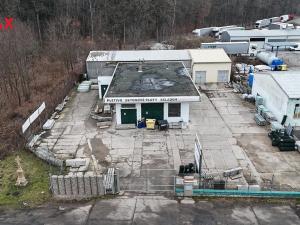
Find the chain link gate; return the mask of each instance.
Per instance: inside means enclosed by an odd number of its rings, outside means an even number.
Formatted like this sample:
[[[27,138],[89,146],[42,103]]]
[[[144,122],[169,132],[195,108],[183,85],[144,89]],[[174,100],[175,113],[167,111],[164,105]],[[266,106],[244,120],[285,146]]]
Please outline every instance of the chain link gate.
[[[172,169],[142,169],[139,176],[133,176],[120,178],[120,189],[121,191],[153,194],[158,193],[174,193],[175,187],[175,180],[176,170]]]

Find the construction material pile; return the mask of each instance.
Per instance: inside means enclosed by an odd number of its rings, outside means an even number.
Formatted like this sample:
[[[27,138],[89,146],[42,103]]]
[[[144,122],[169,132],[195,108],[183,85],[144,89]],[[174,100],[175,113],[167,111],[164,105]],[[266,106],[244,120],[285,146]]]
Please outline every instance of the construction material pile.
[[[80,92],[89,92],[91,88],[92,82],[93,81],[84,81],[78,86],[77,91]]]
[[[288,133],[284,130],[285,131],[279,130],[273,130],[267,135],[271,138],[272,142],[272,146],[279,146],[277,147],[281,150],[279,151],[295,151],[296,147],[295,143],[296,143],[293,137],[287,134]]]

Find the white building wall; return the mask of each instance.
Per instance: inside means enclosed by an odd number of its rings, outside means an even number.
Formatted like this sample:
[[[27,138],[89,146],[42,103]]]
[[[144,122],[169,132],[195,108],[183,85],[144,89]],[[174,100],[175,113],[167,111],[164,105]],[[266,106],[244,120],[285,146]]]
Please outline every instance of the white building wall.
[[[101,85],[110,85],[110,84],[112,80],[113,76],[99,76],[98,78],[99,94],[99,98],[102,99],[102,96]]]
[[[117,104],[115,105],[116,107],[115,111],[116,109],[116,122],[117,124],[121,124],[121,104]]]
[[[185,102],[183,103],[181,103],[181,116],[179,117],[168,117],[168,103],[164,103],[164,119],[168,121],[169,122],[178,122],[182,121],[186,123],[187,125],[189,122],[189,103]],[[121,124],[121,104],[115,104],[116,116],[116,122],[117,124]],[[140,104],[136,104],[137,114],[137,120],[141,120],[142,116],[141,108],[141,104],[139,103]]]
[[[269,110],[275,115],[276,119],[280,122],[282,121],[283,116],[287,114],[288,103],[289,99],[287,95],[285,93],[271,76],[267,74],[255,74],[253,82],[252,93],[252,94],[256,96],[258,94],[263,97],[264,101],[264,104],[267,108]]]
[[[137,114],[137,121],[141,120],[142,116],[141,105],[141,103],[137,103],[139,104],[136,104]]]
[[[195,83],[195,75],[196,71],[206,71],[206,83],[214,83],[218,82],[218,71],[221,70],[227,70],[229,71],[228,76],[228,82],[230,81],[231,67],[231,63],[194,63],[192,67],[192,78]]]
[[[286,116],[287,114],[287,119],[285,124],[287,125],[290,124],[293,126],[295,126],[299,127],[300,125],[300,118],[294,118],[294,114],[295,106],[296,104],[300,104],[300,99],[290,99],[288,103],[287,111]]]
[[[169,122],[178,122],[182,121],[186,123],[187,125],[189,122],[189,103],[181,103],[181,116],[179,117],[168,117],[168,103],[164,103],[164,120],[167,120]]]

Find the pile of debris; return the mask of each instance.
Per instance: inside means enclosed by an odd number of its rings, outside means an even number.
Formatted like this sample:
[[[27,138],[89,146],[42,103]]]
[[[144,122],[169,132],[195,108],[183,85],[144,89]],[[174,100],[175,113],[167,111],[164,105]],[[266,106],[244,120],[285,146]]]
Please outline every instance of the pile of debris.
[[[89,92],[91,88],[92,82],[93,81],[84,81],[80,84],[79,85],[77,89],[78,92]]]
[[[96,104],[95,109],[92,111],[90,117],[97,121],[98,121],[97,124],[98,127],[102,129],[107,128],[111,126],[113,117],[112,116],[112,110],[110,105],[108,104],[102,105]]]
[[[55,108],[55,112],[51,115],[50,119],[49,119],[45,122],[43,126],[43,130],[51,130],[55,123],[55,120],[60,118],[60,114],[65,107],[67,103],[70,99],[69,95],[68,97],[67,95],[62,102],[63,103],[61,103]]]
[[[39,158],[45,161],[51,165],[62,167],[63,165],[63,160],[59,159],[56,158],[53,152],[52,152],[45,146],[40,146],[41,142],[41,136],[46,133],[44,131],[39,134],[33,136],[28,143],[26,147],[32,152]]]
[[[256,123],[260,126],[264,126],[268,124],[266,123],[272,123],[273,121],[277,121],[277,120],[273,113],[270,111],[263,105],[264,101],[262,97],[260,96],[256,96],[255,102],[256,106],[256,110],[255,119]]]
[[[277,130],[271,131],[268,135],[272,141],[272,146],[278,146],[279,150],[282,151],[295,151],[296,149],[296,143],[293,137],[287,133],[285,129],[283,130]]]

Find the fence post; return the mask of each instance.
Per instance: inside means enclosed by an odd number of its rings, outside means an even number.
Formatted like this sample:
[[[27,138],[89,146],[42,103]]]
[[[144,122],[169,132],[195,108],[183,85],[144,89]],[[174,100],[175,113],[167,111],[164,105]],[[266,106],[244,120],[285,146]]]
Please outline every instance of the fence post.
[[[119,193],[120,192],[119,177],[119,168],[115,168],[114,180],[115,190],[115,194]]]

